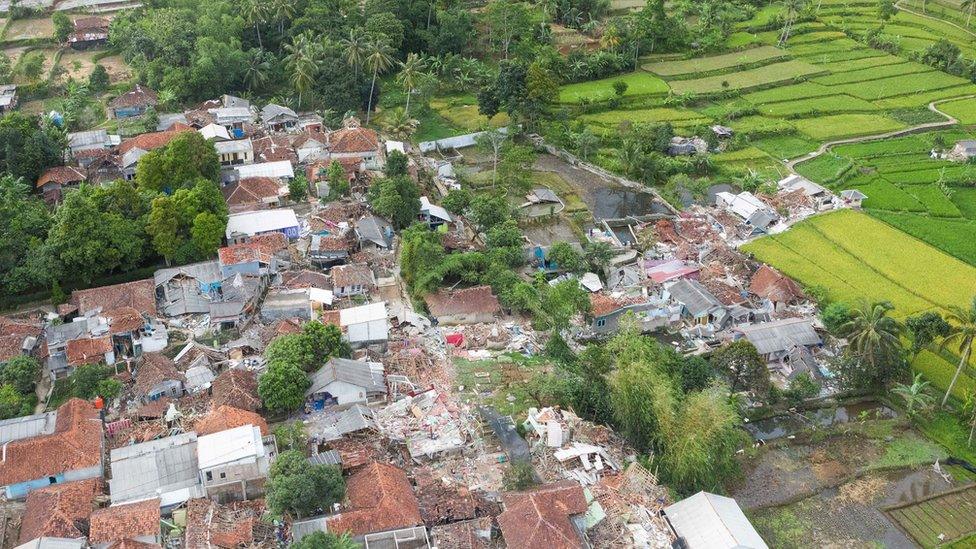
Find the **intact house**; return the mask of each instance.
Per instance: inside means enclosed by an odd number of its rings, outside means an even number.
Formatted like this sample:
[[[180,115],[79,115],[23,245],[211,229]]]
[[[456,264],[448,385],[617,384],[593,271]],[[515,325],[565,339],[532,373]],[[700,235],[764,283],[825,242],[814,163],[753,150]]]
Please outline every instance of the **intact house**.
[[[287,107],[275,104],[267,104],[261,111],[261,120],[266,129],[277,132],[293,130],[298,126],[299,120],[299,116],[291,109]]]
[[[124,93],[113,99],[109,103],[109,112],[111,116],[118,119],[122,119],[142,115],[151,107],[155,107],[158,103],[158,97],[156,92],[139,84],[137,84],[131,91]]]
[[[121,143],[121,137],[117,135],[110,135],[104,130],[92,130],[86,131],[68,133],[67,137],[68,147],[71,157],[75,159],[82,167],[87,167],[96,158],[105,155],[114,147]]]
[[[804,318],[789,318],[754,324],[735,327],[736,339],[744,338],[754,345],[759,353],[766,361],[771,372],[780,374],[785,380],[790,380],[800,373],[807,372],[814,376],[821,375],[813,354],[815,350],[822,346],[822,340],[815,330],[811,321]]]
[[[240,139],[245,137],[245,126],[253,123],[255,117],[249,105],[244,105],[228,104],[231,106],[225,106],[212,109],[208,111],[213,117],[215,123],[224,127],[233,139]]]
[[[288,192],[287,186],[283,186],[278,179],[270,177],[247,177],[224,187],[222,191],[229,210],[235,212],[250,211],[277,207],[281,205],[282,199],[287,196]]]
[[[94,549],[113,549],[134,546],[138,542],[142,548],[147,545],[158,547],[162,540],[161,527],[160,498],[154,498],[137,502],[115,505],[94,511],[90,517],[88,541]]]
[[[339,324],[346,337],[348,343],[354,348],[375,346],[384,347],[389,339],[389,327],[388,316],[385,302],[380,302],[338,310]]]
[[[123,141],[117,148],[117,153],[121,158],[121,168],[124,179],[131,180],[135,178],[138,161],[148,152],[164,147],[182,133],[193,131],[188,126],[176,125],[169,130],[158,132],[145,133]]]
[[[767,545],[753,527],[734,499],[702,491],[696,494],[664,508],[662,514],[677,540],[674,545],[691,549],[768,549]]]
[[[329,133],[329,160],[340,160],[350,158],[361,159],[368,170],[381,170],[385,162],[382,145],[376,132],[371,129],[361,127],[359,121],[354,118],[349,118],[344,121],[344,128]]]
[[[173,360],[160,353],[145,353],[142,358],[142,362],[138,367],[135,374],[134,395],[144,403],[152,402],[164,397],[177,398],[183,396],[185,378],[184,374],[178,371]]]
[[[102,456],[103,448],[102,419],[93,404],[77,398],[72,398],[60,406],[57,411],[0,422],[0,441],[3,445],[3,451],[0,457],[0,484],[3,488],[7,499],[23,499],[31,490],[60,483],[101,477],[103,472]]]
[[[386,220],[375,215],[368,215],[356,221],[355,228],[356,235],[360,249],[372,248],[381,249],[391,249],[393,238],[394,233],[392,225]]]
[[[424,540],[426,536],[418,502],[409,479],[404,471],[391,464],[375,461],[362,467],[346,480],[346,505],[336,514],[293,522],[292,527],[293,541],[297,542],[307,535],[321,531],[339,534],[346,533],[358,544],[379,547],[401,546],[391,539],[403,531],[402,540],[416,539],[418,535]],[[411,547],[428,547],[425,543]]]
[[[266,210],[238,213],[229,215],[225,234],[228,244],[235,244],[245,242],[250,238],[259,235],[277,232],[283,233],[290,240],[297,240],[300,235],[300,224],[293,209],[272,209]]]
[[[860,191],[855,189],[841,191],[841,198],[844,204],[856,209],[860,208],[863,201],[867,199],[868,197]]]
[[[0,114],[5,114],[15,109],[18,103],[17,86],[12,84],[8,84],[4,85],[0,85]]]
[[[325,162],[328,157],[328,136],[322,132],[314,131],[307,131],[296,137],[292,143],[292,147],[296,154],[298,162],[304,164],[308,164],[312,162]]]
[[[778,219],[778,215],[757,197],[748,191],[744,191],[736,195],[726,192],[720,192],[716,194],[716,200],[717,206],[724,208],[742,219],[744,225],[751,229],[752,234],[764,232]]]
[[[253,143],[249,137],[244,139],[219,141],[214,142],[214,146],[218,156],[219,161],[222,167],[232,167],[252,163],[254,159]]]
[[[36,182],[36,186],[43,196],[46,203],[51,204],[59,203],[62,199],[64,187],[71,186],[78,186],[87,179],[86,175],[81,169],[70,166],[59,166],[46,169]]]
[[[237,166],[234,170],[235,180],[241,180],[256,177],[264,177],[274,179],[287,190],[287,185],[295,176],[291,160],[279,160],[254,164],[249,164]]]
[[[269,291],[261,305],[260,316],[263,322],[273,322],[277,320],[293,319],[312,320],[312,306],[311,293],[309,289],[293,289],[277,288]]]
[[[110,451],[112,478],[108,481],[112,504],[116,505],[159,498],[159,508],[170,509],[192,498],[206,497],[199,476],[199,468],[197,456],[197,433],[192,431],[146,442],[123,446]]]
[[[93,511],[93,500],[103,492],[97,478],[64,483],[33,490],[27,496],[20,525],[18,549],[83,549],[87,544],[85,539],[90,515]],[[78,545],[62,545],[61,540],[74,540]]]
[[[310,376],[311,385],[306,392],[306,397],[312,404],[314,408],[320,410],[326,407],[346,408],[358,404],[370,405],[385,403],[387,392],[383,363],[369,362],[333,357],[322,367]]]
[[[501,306],[498,300],[493,294],[490,286],[480,286],[450,291],[442,289],[435,293],[425,296],[425,303],[432,319],[439,324],[450,325],[492,322],[501,311]]]
[[[245,425],[240,427],[198,437],[199,476],[207,496],[221,503],[252,499],[262,496],[271,461],[277,455],[277,446],[273,435],[263,437],[259,426]]]
[[[333,292],[335,297],[339,298],[357,295],[363,295],[367,294],[376,288],[376,281],[375,276],[372,270],[368,265],[362,264],[353,264],[351,265],[338,265],[332,268],[331,272],[333,283]]]
[[[67,36],[67,42],[72,49],[81,50],[104,45],[108,42],[110,20],[100,17],[82,17],[73,20],[73,31]]]

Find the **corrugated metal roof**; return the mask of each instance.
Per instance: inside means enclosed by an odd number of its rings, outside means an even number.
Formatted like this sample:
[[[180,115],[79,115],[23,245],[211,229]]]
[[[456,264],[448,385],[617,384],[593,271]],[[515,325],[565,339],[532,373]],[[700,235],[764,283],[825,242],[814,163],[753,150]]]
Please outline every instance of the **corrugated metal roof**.
[[[377,430],[372,410],[362,405],[355,405],[349,408],[327,416],[315,422],[316,431],[314,435],[326,441],[337,440],[347,434],[369,429]]]
[[[68,538],[40,537],[18,546],[14,549],[82,549],[87,546],[87,540],[84,538]]]
[[[111,463],[112,478],[108,481],[113,504],[161,497],[168,493],[183,490],[198,485],[197,434],[190,432],[144,443],[119,448],[111,451]],[[189,490],[185,493],[192,498],[195,491]]]
[[[822,341],[809,320],[801,318],[792,318],[738,327],[737,330],[743,334],[746,339],[752,343],[760,354],[768,354],[784,351],[798,345],[805,346],[819,345]]]
[[[715,310],[724,309],[722,303],[703,286],[697,281],[686,279],[680,279],[668,288],[668,290],[674,300],[684,306],[693,317],[700,317]]]
[[[50,412],[0,421],[0,444],[46,434],[50,434],[54,432],[56,420],[57,412]]]
[[[769,549],[743,513],[734,499],[705,492],[700,492],[663,509],[664,513],[677,534],[684,539],[686,546],[690,549]]]
[[[340,454],[334,450],[330,450],[323,452],[312,455],[307,459],[313,465],[341,465],[342,462]]]
[[[239,178],[242,179],[253,177],[295,178],[292,163],[286,159],[281,161],[267,162],[263,163],[240,166],[236,168]]]
[[[229,463],[244,459],[260,457],[264,455],[264,448],[260,428],[252,425],[246,425],[236,428],[200,437],[197,444],[200,470],[211,468],[218,465]]]
[[[352,384],[373,392],[385,392],[386,389],[383,364],[376,362],[366,362],[333,357],[324,366],[310,376],[311,384],[305,395],[311,395],[322,391],[329,385],[336,381],[341,381]]]

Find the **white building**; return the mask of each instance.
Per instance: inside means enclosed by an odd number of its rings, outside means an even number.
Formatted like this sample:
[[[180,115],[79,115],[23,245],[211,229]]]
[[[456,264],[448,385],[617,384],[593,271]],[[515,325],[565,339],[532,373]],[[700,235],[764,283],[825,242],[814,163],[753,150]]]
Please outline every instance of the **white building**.
[[[263,437],[259,427],[250,424],[239,427],[200,437],[197,442],[199,469],[199,478],[208,496],[220,502],[225,502],[250,499],[262,495],[264,482],[268,474],[271,461],[278,451],[273,436]]]
[[[389,326],[386,305],[385,301],[339,310],[340,326],[346,334],[348,342],[354,347],[359,347],[372,344],[384,343],[388,340],[389,332]]]
[[[721,192],[716,194],[716,200],[717,206],[725,208],[744,220],[745,224],[750,226],[759,231],[763,231],[778,218],[777,214],[757,197],[748,191],[744,191],[736,195],[728,192]]]
[[[676,545],[692,549],[769,549],[766,544],[744,514],[734,499],[713,494],[702,491],[665,508],[664,515],[679,541]]]
[[[194,431],[147,442],[118,448],[110,452],[112,478],[108,481],[113,505],[160,497],[160,506],[164,508],[173,507],[190,499],[204,497],[205,493],[198,477],[197,436]]]
[[[270,209],[238,213],[229,215],[225,235],[229,245],[245,242],[252,236],[277,232],[284,233],[291,241],[300,237],[300,224],[293,209]]]

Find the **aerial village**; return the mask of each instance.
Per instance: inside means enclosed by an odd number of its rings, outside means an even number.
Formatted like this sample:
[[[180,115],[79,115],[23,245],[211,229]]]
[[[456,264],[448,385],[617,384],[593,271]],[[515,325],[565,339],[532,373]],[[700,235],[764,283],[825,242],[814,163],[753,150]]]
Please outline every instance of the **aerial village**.
[[[187,1],[0,0],[0,224],[0,347],[0,549],[356,549],[521,549],[849,547],[964,548],[976,545],[976,365],[976,251],[973,247],[976,118],[961,101],[976,111],[975,34],[967,30],[976,2],[911,8],[904,2],[695,2],[564,0],[463,2]],[[949,37],[919,50],[876,29],[850,29],[846,17],[896,22],[952,21],[927,31]]]
[[[477,133],[414,145],[385,137],[350,117],[337,130],[324,127],[321,117],[272,104],[257,109],[244,99],[226,95],[189,112],[160,114],[157,130],[124,139],[101,130],[68,134],[72,165],[49,169],[38,182],[46,200],[57,203],[74,184],[134,178],[140,158],[189,132],[199,134],[219,155],[221,188],[229,213],[224,245],[213,260],[157,269],[151,278],[75,291],[57,308],[3,318],[4,361],[25,353],[43,362],[43,386],[52,388],[87,364],[105,364],[122,388],[115,396],[87,401],[72,397],[49,411],[0,422],[5,454],[0,470],[7,500],[22,505],[17,544],[46,548],[48,537],[74,540],[58,547],[142,547],[146,543],[177,547],[276,547],[320,531],[346,533],[366,547],[669,547],[680,538],[685,547],[765,546],[732,498],[705,492],[677,501],[618,434],[556,405],[509,412],[486,403],[508,372],[476,371],[463,384],[453,360],[506,361],[505,356],[542,354],[550,334],[534,330],[531,318],[505,309],[488,285],[440,289],[416,304],[407,292],[398,267],[399,232],[369,206],[365,190],[396,161],[432,193],[419,197],[417,222],[453,250],[484,250],[486,238],[473,223],[437,204],[459,184],[456,164],[480,142]],[[585,231],[587,241],[522,237],[520,251],[527,259],[518,276],[579,286],[589,305],[565,327],[569,347],[612,337],[623,329],[662,335],[679,354],[700,355],[742,339],[754,345],[775,384],[785,390],[797,375],[820,381],[824,395],[832,392],[826,358],[839,352],[799,284],[736,250],[736,245],[824,210],[859,207],[858,192],[836,194],[798,175],[785,178],[772,195],[718,192],[714,206],[601,220]],[[285,450],[300,451],[309,465],[341,468],[346,496],[337,504],[269,522],[263,520],[265,490],[277,457]],[[270,409],[257,388],[272,359],[266,352],[280,338],[312,338],[326,324],[342,339],[321,350],[296,409]],[[601,270],[566,268],[548,252],[566,245],[578,261],[595,242],[611,252]],[[137,116],[157,103],[154,91],[139,86],[111,103],[116,117]],[[550,188],[533,188],[522,207],[528,216],[551,217],[566,204]],[[539,481],[531,490],[505,490],[505,480],[518,465]],[[336,161],[350,196],[330,201],[328,169]],[[291,201],[289,189],[299,173],[308,184],[307,199]],[[566,161],[617,186],[621,181],[577,159]]]

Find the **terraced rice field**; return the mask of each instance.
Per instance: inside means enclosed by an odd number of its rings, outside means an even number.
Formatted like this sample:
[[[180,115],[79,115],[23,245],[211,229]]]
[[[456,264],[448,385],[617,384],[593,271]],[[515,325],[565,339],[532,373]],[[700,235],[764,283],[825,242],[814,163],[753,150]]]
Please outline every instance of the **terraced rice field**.
[[[694,58],[686,60],[670,61],[665,61],[644,65],[643,69],[664,77],[703,73],[725,69],[730,69],[759,62],[785,58],[789,55],[788,51],[769,46],[757,48],[715,56]]]
[[[692,93],[701,94],[732,90],[752,89],[779,83],[792,81],[798,78],[818,74],[825,71],[806,62],[793,60],[735,72],[726,74],[694,79],[678,80],[670,82],[671,89],[678,93]]]
[[[888,300],[895,306],[895,316],[903,317],[929,310],[943,309],[947,306],[968,302],[976,292],[976,268],[865,214],[849,211],[843,211],[809,219],[796,225],[785,233],[764,237],[744,246],[743,250],[752,254],[759,260],[770,264],[807,286],[820,286],[826,289],[834,300],[855,301],[859,299]]]
[[[585,99],[596,102],[612,98],[615,94],[613,86],[615,81],[624,81],[628,86],[624,96],[627,97],[649,95],[662,95],[668,93],[669,87],[665,81],[649,73],[642,71],[637,71],[629,74],[598,80],[567,85],[562,87],[559,98],[560,103],[576,103]]]

